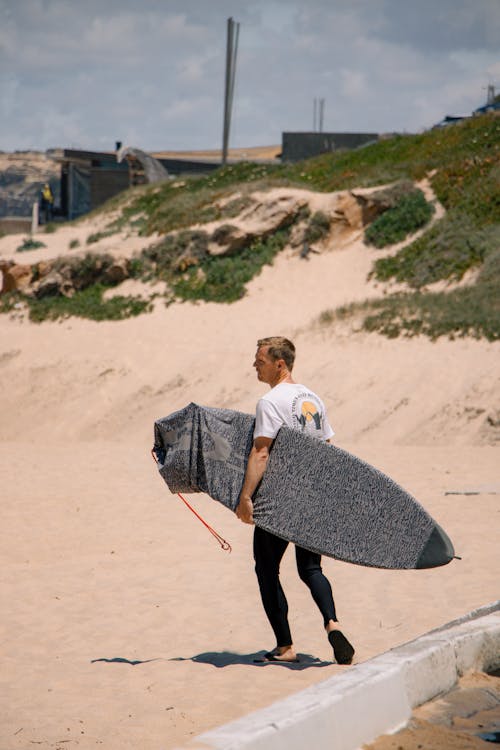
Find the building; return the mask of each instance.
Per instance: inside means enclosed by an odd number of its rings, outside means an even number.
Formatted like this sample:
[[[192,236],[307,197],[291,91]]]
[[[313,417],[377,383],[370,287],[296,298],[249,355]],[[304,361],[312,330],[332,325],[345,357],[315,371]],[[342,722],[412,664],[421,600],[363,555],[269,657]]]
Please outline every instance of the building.
[[[343,149],[353,149],[378,141],[379,135],[375,133],[344,133],[308,132],[282,132],[282,152],[281,156],[282,162],[294,162],[310,158],[321,154]]]
[[[140,184],[148,181],[140,164],[133,155],[127,156],[122,161],[118,161],[116,151],[108,152],[98,152],[69,149],[64,149],[58,160],[61,164],[60,215],[68,219],[73,219],[88,213],[119,193],[134,185]],[[167,175],[200,174],[209,173],[220,166],[220,162],[209,162],[178,159],[161,158],[157,160],[167,171]]]

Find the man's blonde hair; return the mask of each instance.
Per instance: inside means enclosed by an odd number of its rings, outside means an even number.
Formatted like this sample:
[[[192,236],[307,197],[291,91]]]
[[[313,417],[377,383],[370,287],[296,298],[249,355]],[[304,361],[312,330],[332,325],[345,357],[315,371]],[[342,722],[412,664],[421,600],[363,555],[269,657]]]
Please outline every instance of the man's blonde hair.
[[[289,371],[292,371],[295,359],[295,346],[289,339],[279,336],[273,336],[258,340],[257,344],[258,348],[264,347],[268,347],[268,355],[275,361],[279,359],[283,359]]]

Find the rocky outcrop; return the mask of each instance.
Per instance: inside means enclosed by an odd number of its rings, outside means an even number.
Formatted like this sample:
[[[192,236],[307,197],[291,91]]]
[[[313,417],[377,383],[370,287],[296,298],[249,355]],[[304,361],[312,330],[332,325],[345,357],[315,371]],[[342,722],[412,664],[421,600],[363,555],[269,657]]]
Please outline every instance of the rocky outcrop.
[[[297,220],[300,214],[307,206],[307,200],[291,195],[282,195],[272,200],[254,200],[251,205],[240,214],[233,224],[221,224],[213,232],[210,238],[208,249],[209,255],[232,255],[251,245],[256,240],[263,240],[280,230],[292,226]]]
[[[343,224],[352,229],[360,229],[364,227],[362,209],[360,204],[352,193],[347,193],[339,197],[334,214],[334,220]]]
[[[362,229],[371,223],[383,213],[394,206],[403,195],[413,192],[416,188],[410,180],[402,180],[387,188],[376,190],[350,191],[340,196],[335,211],[335,219],[354,229]]]
[[[28,296],[39,298],[51,296],[61,296],[71,297],[77,291],[99,282],[107,286],[113,286],[130,277],[130,260],[123,258],[116,259],[108,255],[93,255],[89,253],[84,256],[63,259],[59,258],[52,261],[40,261],[32,265],[26,265],[18,264],[13,261],[0,261],[0,270],[3,280],[0,293],[18,291]]]
[[[219,255],[223,254],[230,255],[235,253],[251,243],[255,236],[241,227],[229,224],[223,224],[214,230],[210,240],[209,252],[213,255]]]
[[[12,261],[0,261],[0,271],[2,275],[1,293],[6,293],[14,291],[26,292],[29,288],[33,277],[31,266],[22,264],[17,264]]]

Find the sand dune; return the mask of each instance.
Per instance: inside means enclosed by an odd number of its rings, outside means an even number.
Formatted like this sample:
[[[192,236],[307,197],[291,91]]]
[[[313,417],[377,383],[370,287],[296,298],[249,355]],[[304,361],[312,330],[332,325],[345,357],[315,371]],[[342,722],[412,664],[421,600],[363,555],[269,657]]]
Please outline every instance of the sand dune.
[[[171,748],[200,732],[347,668],[330,664],[331,655],[318,615],[294,570],[291,553],[284,559],[283,576],[291,607],[291,621],[298,652],[310,655],[301,669],[253,665],[253,655],[274,645],[258,597],[251,556],[251,532],[224,509],[203,496],[191,496],[193,503],[234,546],[231,555],[225,554],[157,476],[149,454],[153,420],[191,401],[251,411],[263,391],[251,368],[256,338],[276,333],[292,336],[299,348],[295,376],[323,394],[336,434],[336,442],[381,468],[410,490],[448,531],[462,560],[437,570],[402,572],[372,570],[326,560],[340,615],[362,661],[497,598],[498,477],[498,344],[469,340],[386,339],[316,322],[321,312],[347,302],[383,294],[383,289],[365,279],[376,254],[354,233],[347,242],[304,260],[289,249],[249,285],[247,297],[232,305],[194,304],[156,305],[153,313],[121,322],[96,323],[77,319],[37,325],[18,318],[0,316],[1,476],[4,517],[2,526],[3,650],[2,689],[4,708],[0,745],[13,749],[42,747]],[[476,488],[477,495],[448,494]]]

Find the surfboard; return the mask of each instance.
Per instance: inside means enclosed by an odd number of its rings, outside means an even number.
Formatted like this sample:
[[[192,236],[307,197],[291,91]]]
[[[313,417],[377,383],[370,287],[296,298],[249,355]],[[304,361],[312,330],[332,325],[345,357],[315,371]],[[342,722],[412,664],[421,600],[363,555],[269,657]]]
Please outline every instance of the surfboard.
[[[365,566],[394,569],[430,568],[448,564],[454,557],[453,545],[446,533],[417,500],[387,475],[343,449],[317,440],[302,432],[282,427],[274,441],[264,476],[254,495],[254,520],[256,525],[300,546],[333,558]],[[154,422],[154,451],[160,474],[172,492],[204,492],[234,512],[237,506],[249,455],[253,442],[254,416],[233,410],[205,407],[192,403],[184,408]]]

